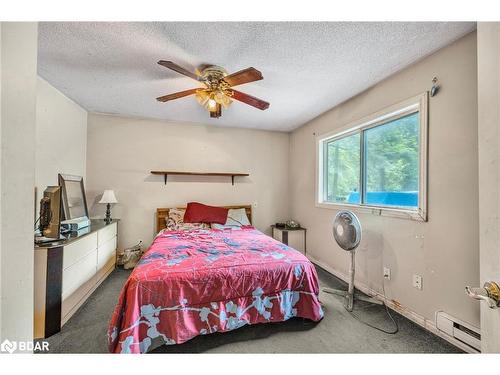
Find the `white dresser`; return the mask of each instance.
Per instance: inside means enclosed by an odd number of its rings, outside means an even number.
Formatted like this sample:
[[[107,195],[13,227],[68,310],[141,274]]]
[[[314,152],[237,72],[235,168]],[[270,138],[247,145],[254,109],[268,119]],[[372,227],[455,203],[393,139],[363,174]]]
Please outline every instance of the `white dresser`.
[[[117,234],[117,221],[113,221],[109,224],[105,224],[103,220],[92,220],[91,225],[87,233],[78,234],[61,244],[45,247],[35,246],[35,285],[34,338],[45,338],[59,331],[60,329],[108,275],[114,270],[116,262]]]

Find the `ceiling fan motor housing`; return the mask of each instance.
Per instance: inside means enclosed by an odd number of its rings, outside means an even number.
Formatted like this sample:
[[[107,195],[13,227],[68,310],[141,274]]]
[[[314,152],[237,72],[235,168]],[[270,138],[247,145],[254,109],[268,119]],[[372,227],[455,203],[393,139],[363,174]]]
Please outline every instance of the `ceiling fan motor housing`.
[[[227,73],[225,69],[219,66],[212,65],[207,67],[202,70],[200,76],[200,80],[205,82],[209,86],[215,88],[219,85],[225,76],[227,76]]]

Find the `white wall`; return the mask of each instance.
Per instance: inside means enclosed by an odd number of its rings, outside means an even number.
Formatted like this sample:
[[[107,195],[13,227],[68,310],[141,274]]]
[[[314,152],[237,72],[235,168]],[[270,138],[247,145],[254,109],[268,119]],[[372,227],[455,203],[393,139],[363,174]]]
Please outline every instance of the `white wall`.
[[[58,173],[78,175],[85,177],[86,169],[87,112],[77,104],[68,98],[42,78],[38,77],[37,84],[36,129],[36,167],[35,184],[39,200],[47,186],[58,184]]]
[[[481,287],[485,281],[500,282],[500,253],[499,249],[500,235],[500,197],[499,193],[500,185],[500,56],[500,23],[492,22],[478,23],[478,100],[479,158],[479,179],[481,183],[479,188],[480,226],[480,271]],[[500,353],[500,309],[489,309],[483,301],[481,307],[481,346],[482,352],[491,353]]]
[[[370,214],[359,214],[364,230],[363,242],[357,252],[357,282],[382,293],[382,270],[384,265],[392,269],[392,280],[385,283],[386,296],[432,322],[436,311],[441,310],[479,327],[479,306],[465,295],[464,286],[477,284],[479,280],[478,198],[477,99],[476,33],[472,33],[434,54],[398,73],[348,101],[336,107],[293,132],[291,136],[290,153],[290,203],[292,216],[308,228],[308,252],[311,257],[337,272],[347,275],[348,255],[335,244],[331,231],[331,224],[336,210],[315,207],[315,134],[326,133],[386,107],[430,89],[432,77],[437,76],[442,87],[438,95],[429,100],[429,172],[428,207],[429,221],[425,223],[395,218],[381,217]],[[423,275],[423,291],[412,288],[412,274]]]
[[[1,172],[0,191],[1,200],[0,215],[0,231],[1,235],[0,248],[0,271],[1,287],[0,291],[1,321],[0,341],[6,338],[13,340],[33,340],[33,237],[35,162],[36,72],[37,54],[37,23],[28,23],[2,22],[1,28],[1,105],[0,168]]]
[[[289,134],[283,133],[243,129],[222,128],[211,125],[182,124],[95,114],[89,114],[87,154],[87,201],[93,214],[102,217],[106,208],[96,203],[104,189],[114,189],[119,203],[112,210],[113,216],[124,219],[119,223],[119,247],[131,246],[140,239],[148,246],[155,233],[155,208],[183,206],[189,201],[199,201],[211,205],[255,204],[253,215],[256,227],[269,233],[269,224],[288,218],[288,160]],[[180,177],[170,176],[166,186],[163,181],[163,177],[150,175],[151,170],[234,172],[250,173],[249,177],[237,177],[233,187],[229,177]]]
[[[47,185],[57,185],[57,173],[65,173],[85,176],[86,164],[87,112],[62,94],[43,79],[36,76],[37,24],[3,23],[0,29],[2,38],[1,57],[1,132],[2,151],[0,155],[1,169],[0,173],[2,194],[0,222],[1,230],[0,284],[1,300],[0,337],[12,340],[32,340],[33,298],[33,234],[34,206],[38,207],[38,201]],[[37,188],[37,199],[35,203],[33,187]]]

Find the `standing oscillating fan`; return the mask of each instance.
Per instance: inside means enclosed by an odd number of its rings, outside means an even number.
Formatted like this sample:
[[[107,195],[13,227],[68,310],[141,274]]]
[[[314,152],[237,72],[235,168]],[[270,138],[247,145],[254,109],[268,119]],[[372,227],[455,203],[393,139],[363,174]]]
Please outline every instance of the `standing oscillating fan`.
[[[333,234],[337,243],[342,249],[350,252],[351,256],[349,275],[348,291],[324,288],[324,292],[343,296],[345,299],[344,307],[349,311],[353,311],[354,293],[355,259],[355,249],[359,246],[361,239],[361,225],[356,215],[349,211],[339,211],[334,219],[333,226]],[[381,304],[383,303],[371,297],[360,295],[356,295],[356,299],[377,304]]]

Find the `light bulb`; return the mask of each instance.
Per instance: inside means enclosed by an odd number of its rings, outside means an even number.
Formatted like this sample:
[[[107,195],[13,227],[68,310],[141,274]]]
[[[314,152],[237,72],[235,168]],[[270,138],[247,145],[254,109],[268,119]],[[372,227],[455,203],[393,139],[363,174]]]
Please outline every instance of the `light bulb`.
[[[212,99],[209,99],[207,105],[210,112],[212,112],[216,110],[217,108],[217,103],[214,99],[210,98]]]

